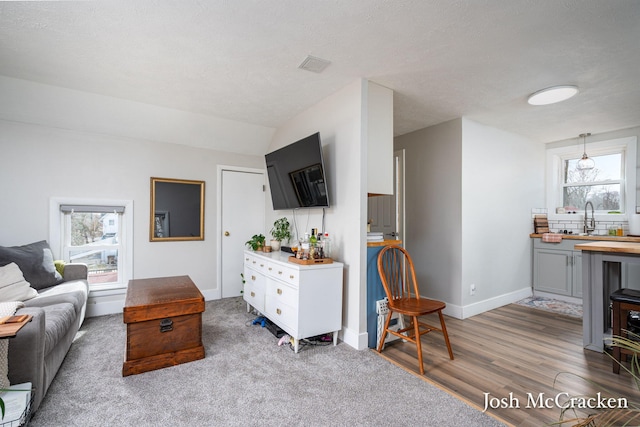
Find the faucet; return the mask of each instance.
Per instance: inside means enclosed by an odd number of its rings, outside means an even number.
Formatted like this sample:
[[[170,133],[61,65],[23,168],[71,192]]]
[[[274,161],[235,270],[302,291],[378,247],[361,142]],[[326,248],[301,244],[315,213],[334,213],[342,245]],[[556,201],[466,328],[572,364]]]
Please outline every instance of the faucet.
[[[585,212],[584,219],[584,233],[588,235],[594,231],[595,229],[595,224],[594,209],[593,205],[591,201],[587,201],[584,208]],[[591,219],[588,219],[588,214],[587,207],[591,205]]]

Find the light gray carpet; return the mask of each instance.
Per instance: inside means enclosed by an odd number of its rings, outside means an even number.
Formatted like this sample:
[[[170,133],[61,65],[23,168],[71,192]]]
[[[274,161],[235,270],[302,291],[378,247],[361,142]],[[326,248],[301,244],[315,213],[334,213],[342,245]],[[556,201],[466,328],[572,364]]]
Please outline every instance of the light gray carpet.
[[[502,424],[434,386],[384,360],[369,350],[358,351],[343,343],[333,346],[305,346],[296,354],[286,345],[280,347],[272,334],[258,325],[250,325],[254,315],[248,314],[241,297],[207,302],[203,320],[203,338],[206,354],[205,359],[125,378],[121,376],[126,333],[121,314],[87,319],[39,409],[32,418],[30,426],[237,426],[305,425],[324,426],[497,426]]]

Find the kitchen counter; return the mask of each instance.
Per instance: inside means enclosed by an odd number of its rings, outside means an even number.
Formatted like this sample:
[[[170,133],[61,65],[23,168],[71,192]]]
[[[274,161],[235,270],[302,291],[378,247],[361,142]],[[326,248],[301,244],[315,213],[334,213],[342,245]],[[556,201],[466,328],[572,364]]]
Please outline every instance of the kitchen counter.
[[[620,236],[598,235],[586,235],[570,234],[566,234],[556,233],[561,234],[563,239],[576,240],[606,241],[629,242],[640,243],[640,236]],[[530,236],[532,238],[542,238],[542,234],[531,233]]]
[[[594,242],[579,244],[575,245],[575,250],[604,252],[609,253],[613,253],[640,254],[640,243],[624,241],[602,241],[600,242]]]
[[[367,242],[367,247],[375,247],[393,245],[401,245],[402,241],[401,240],[391,239],[385,239],[387,240],[379,241]],[[640,238],[639,237],[638,242],[640,242]]]
[[[366,305],[367,311],[367,323],[368,347],[373,349],[377,347],[378,317],[376,303],[377,301],[385,298],[386,294],[379,275],[377,267],[377,262],[378,256],[385,246],[392,245],[402,245],[402,240],[389,239],[383,241],[367,242],[367,301]]]
[[[603,330],[606,308],[609,304],[609,293],[620,287],[619,283],[610,283],[605,272],[607,263],[627,263],[640,264],[640,243],[625,241],[602,241],[577,244],[574,249],[582,251],[583,311],[583,344],[586,349],[604,352],[604,334]]]

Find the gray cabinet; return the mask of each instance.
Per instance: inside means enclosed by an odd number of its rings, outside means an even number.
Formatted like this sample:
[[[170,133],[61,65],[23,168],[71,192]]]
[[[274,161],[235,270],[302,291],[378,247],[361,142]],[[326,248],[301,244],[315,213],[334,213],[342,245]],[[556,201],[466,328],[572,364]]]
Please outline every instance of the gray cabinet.
[[[582,253],[573,249],[575,245],[585,242],[580,240],[564,240],[559,243],[549,243],[543,242],[539,239],[534,239],[533,250],[533,284],[534,290],[568,296],[582,298]]]
[[[563,239],[560,243],[547,243],[536,237],[533,241],[533,285],[534,291],[544,292],[573,297],[582,298],[582,252],[574,249],[575,245],[595,241],[593,240]],[[606,279],[609,287],[604,291],[608,293],[621,287],[640,289],[640,263],[609,263],[605,269]]]

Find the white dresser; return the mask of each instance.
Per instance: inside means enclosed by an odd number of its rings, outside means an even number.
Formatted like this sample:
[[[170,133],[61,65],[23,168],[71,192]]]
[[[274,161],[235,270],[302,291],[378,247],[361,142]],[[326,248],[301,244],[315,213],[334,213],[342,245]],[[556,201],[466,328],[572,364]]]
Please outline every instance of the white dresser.
[[[244,277],[245,281],[243,296],[249,307],[251,306],[277,325],[293,338],[295,351],[299,350],[299,340],[305,338],[333,332],[333,343],[337,345],[337,337],[342,325],[342,304],[343,264],[338,262],[327,264],[303,265],[288,262],[290,254],[282,252],[263,253],[245,250],[244,255]]]

